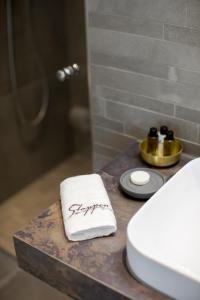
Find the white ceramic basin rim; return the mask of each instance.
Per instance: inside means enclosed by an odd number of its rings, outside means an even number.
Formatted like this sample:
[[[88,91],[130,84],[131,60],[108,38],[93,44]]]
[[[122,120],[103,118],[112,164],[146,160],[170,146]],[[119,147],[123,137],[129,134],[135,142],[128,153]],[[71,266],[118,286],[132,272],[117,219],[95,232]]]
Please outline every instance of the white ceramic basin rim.
[[[127,230],[127,259],[130,271],[134,273],[139,279],[176,299],[185,300],[200,300],[200,157],[191,161],[178,172],[155,194],[151,198],[138,212],[129,222]]]

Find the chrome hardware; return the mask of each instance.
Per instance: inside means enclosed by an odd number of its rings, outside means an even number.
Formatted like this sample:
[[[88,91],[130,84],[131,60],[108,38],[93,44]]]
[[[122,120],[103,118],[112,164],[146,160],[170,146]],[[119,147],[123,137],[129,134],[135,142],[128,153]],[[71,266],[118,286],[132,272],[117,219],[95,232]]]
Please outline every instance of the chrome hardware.
[[[63,82],[66,79],[74,76],[79,74],[80,68],[78,64],[75,63],[71,66],[69,66],[67,67],[57,71],[56,75],[59,81]]]

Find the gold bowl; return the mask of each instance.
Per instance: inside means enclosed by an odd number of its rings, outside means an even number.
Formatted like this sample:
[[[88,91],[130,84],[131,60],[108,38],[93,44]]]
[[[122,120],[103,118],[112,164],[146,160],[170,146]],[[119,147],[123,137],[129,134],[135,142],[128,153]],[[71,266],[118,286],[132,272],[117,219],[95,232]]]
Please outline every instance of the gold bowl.
[[[170,155],[167,156],[162,154],[163,153],[159,153],[159,149],[154,153],[148,152],[148,141],[149,140],[145,139],[140,143],[140,154],[144,161],[151,165],[161,167],[165,167],[173,165],[179,161],[183,148],[181,142],[177,139],[174,140],[173,147],[172,147]]]

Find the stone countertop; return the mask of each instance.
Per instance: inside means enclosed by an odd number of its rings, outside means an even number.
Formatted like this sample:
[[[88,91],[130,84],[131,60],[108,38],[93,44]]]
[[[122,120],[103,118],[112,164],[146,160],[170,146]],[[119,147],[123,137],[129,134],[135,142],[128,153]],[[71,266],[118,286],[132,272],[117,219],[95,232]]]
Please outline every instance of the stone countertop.
[[[66,294],[70,295],[76,299],[94,300],[123,300],[127,299],[136,300],[159,300],[169,299],[168,297],[139,282],[130,275],[125,264],[126,253],[125,252],[127,223],[130,219],[145,202],[130,199],[124,196],[118,189],[118,183],[120,175],[127,169],[146,166],[141,160],[138,153],[138,147],[135,143],[129,150],[108,165],[100,172],[111,201],[116,216],[118,227],[117,233],[113,236],[95,239],[79,242],[69,242],[64,233],[60,204],[59,200],[32,221],[22,230],[17,232],[14,236],[14,241],[18,263],[21,268],[37,277]],[[180,161],[177,165],[170,168],[158,169],[167,177],[172,175],[190,159],[183,155]]]

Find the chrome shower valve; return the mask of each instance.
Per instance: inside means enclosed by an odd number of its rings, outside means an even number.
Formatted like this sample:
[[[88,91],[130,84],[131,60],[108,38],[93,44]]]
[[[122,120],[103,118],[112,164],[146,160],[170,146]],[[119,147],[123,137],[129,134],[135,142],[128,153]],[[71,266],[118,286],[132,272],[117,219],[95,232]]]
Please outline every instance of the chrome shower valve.
[[[78,64],[74,63],[71,67],[71,65],[67,67],[57,71],[56,75],[59,81],[63,82],[64,80],[79,74],[80,68]]]

